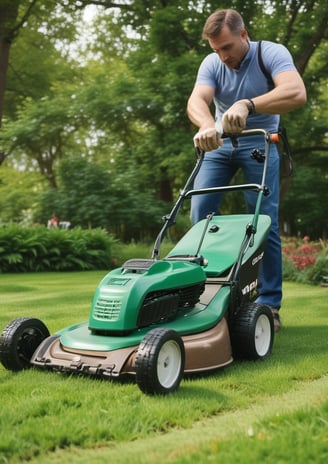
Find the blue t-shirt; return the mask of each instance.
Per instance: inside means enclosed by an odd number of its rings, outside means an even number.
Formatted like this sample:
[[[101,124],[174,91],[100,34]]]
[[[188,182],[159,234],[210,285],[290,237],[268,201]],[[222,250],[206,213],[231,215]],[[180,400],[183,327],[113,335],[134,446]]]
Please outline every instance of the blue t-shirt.
[[[267,78],[263,73],[258,62],[258,42],[251,41],[249,50],[242,62],[239,69],[231,69],[222,62],[216,53],[209,54],[203,61],[200,66],[195,84],[207,84],[215,89],[214,101],[216,110],[216,118],[217,122],[221,121],[223,113],[235,102],[242,99],[250,99],[268,92],[268,83]],[[292,57],[288,50],[282,45],[266,41],[261,41],[261,54],[264,67],[273,79],[278,74],[285,71],[296,70]],[[257,114],[251,115],[247,118],[247,129],[258,128],[262,128],[272,132],[276,131],[278,127],[280,116],[268,114]]]

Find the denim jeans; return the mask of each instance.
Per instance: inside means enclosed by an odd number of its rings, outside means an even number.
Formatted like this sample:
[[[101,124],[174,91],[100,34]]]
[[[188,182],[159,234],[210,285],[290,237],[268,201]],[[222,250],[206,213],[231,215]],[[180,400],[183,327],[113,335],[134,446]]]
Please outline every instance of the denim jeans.
[[[272,223],[259,273],[259,294],[257,301],[275,308],[279,309],[281,305],[282,293],[282,271],[281,242],[279,232],[279,166],[280,160],[276,145],[271,143],[267,175],[265,184],[269,189],[269,194],[263,197],[261,213],[270,216]],[[229,139],[224,139],[224,145],[218,149],[205,154],[203,163],[194,183],[194,189],[229,185],[232,178],[239,168],[243,171],[245,182],[261,184],[263,169],[263,164],[250,157],[253,149],[258,148],[263,154],[264,150],[264,137],[256,135],[238,138],[238,147],[234,147]],[[194,195],[191,201],[191,219],[194,224],[212,212],[219,213],[223,193],[214,194]],[[247,207],[247,212],[253,213],[255,208],[257,193],[253,191],[245,191],[244,195]]]

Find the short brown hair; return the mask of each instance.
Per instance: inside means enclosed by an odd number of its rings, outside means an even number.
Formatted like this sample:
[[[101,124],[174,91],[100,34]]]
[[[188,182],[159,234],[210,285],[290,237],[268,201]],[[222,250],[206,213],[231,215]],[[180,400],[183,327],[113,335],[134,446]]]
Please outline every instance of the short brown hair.
[[[222,9],[216,11],[209,16],[204,26],[202,34],[202,39],[212,39],[218,36],[221,32],[224,26],[227,26],[233,34],[240,34],[241,30],[245,28],[244,22],[240,14],[236,10],[228,9]]]

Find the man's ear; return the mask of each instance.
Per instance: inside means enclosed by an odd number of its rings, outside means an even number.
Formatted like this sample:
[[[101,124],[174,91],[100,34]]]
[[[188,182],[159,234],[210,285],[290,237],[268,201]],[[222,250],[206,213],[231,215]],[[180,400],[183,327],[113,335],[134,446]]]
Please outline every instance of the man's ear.
[[[240,35],[241,33],[241,38],[244,39],[248,39],[249,35],[248,37],[248,32],[246,28],[244,28],[242,29]]]

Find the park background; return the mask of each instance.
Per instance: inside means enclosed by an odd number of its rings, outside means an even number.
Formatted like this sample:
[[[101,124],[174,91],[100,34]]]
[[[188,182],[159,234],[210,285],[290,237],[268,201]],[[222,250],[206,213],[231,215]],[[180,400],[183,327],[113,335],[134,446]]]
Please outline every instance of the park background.
[[[0,367],[0,461],[41,463],[189,463],[196,462],[324,464],[328,461],[327,344],[327,135],[328,5],[326,0],[235,1],[173,0],[62,1],[44,0],[0,0],[0,260],[1,328],[15,317],[32,316],[45,320],[52,333],[65,326],[87,318],[92,294],[106,271],[130,257],[141,257],[150,252],[150,245],[195,161],[192,139],[195,132],[186,115],[186,105],[200,61],[210,50],[200,37],[205,18],[217,8],[232,7],[242,12],[252,40],[274,40],[289,47],[308,90],[308,103],[304,108],[283,116],[282,123],[287,128],[294,161],[294,175],[289,177],[282,171],[281,223],[284,246],[284,284],[283,329],[277,336],[272,356],[264,363],[237,362],[213,375],[183,381],[178,392],[166,398],[146,398],[133,383],[122,384],[27,370],[16,375]],[[189,225],[188,204],[168,240],[174,241]],[[53,215],[70,224],[70,229],[45,227]],[[239,197],[228,198],[224,211],[235,212],[241,203]]]

